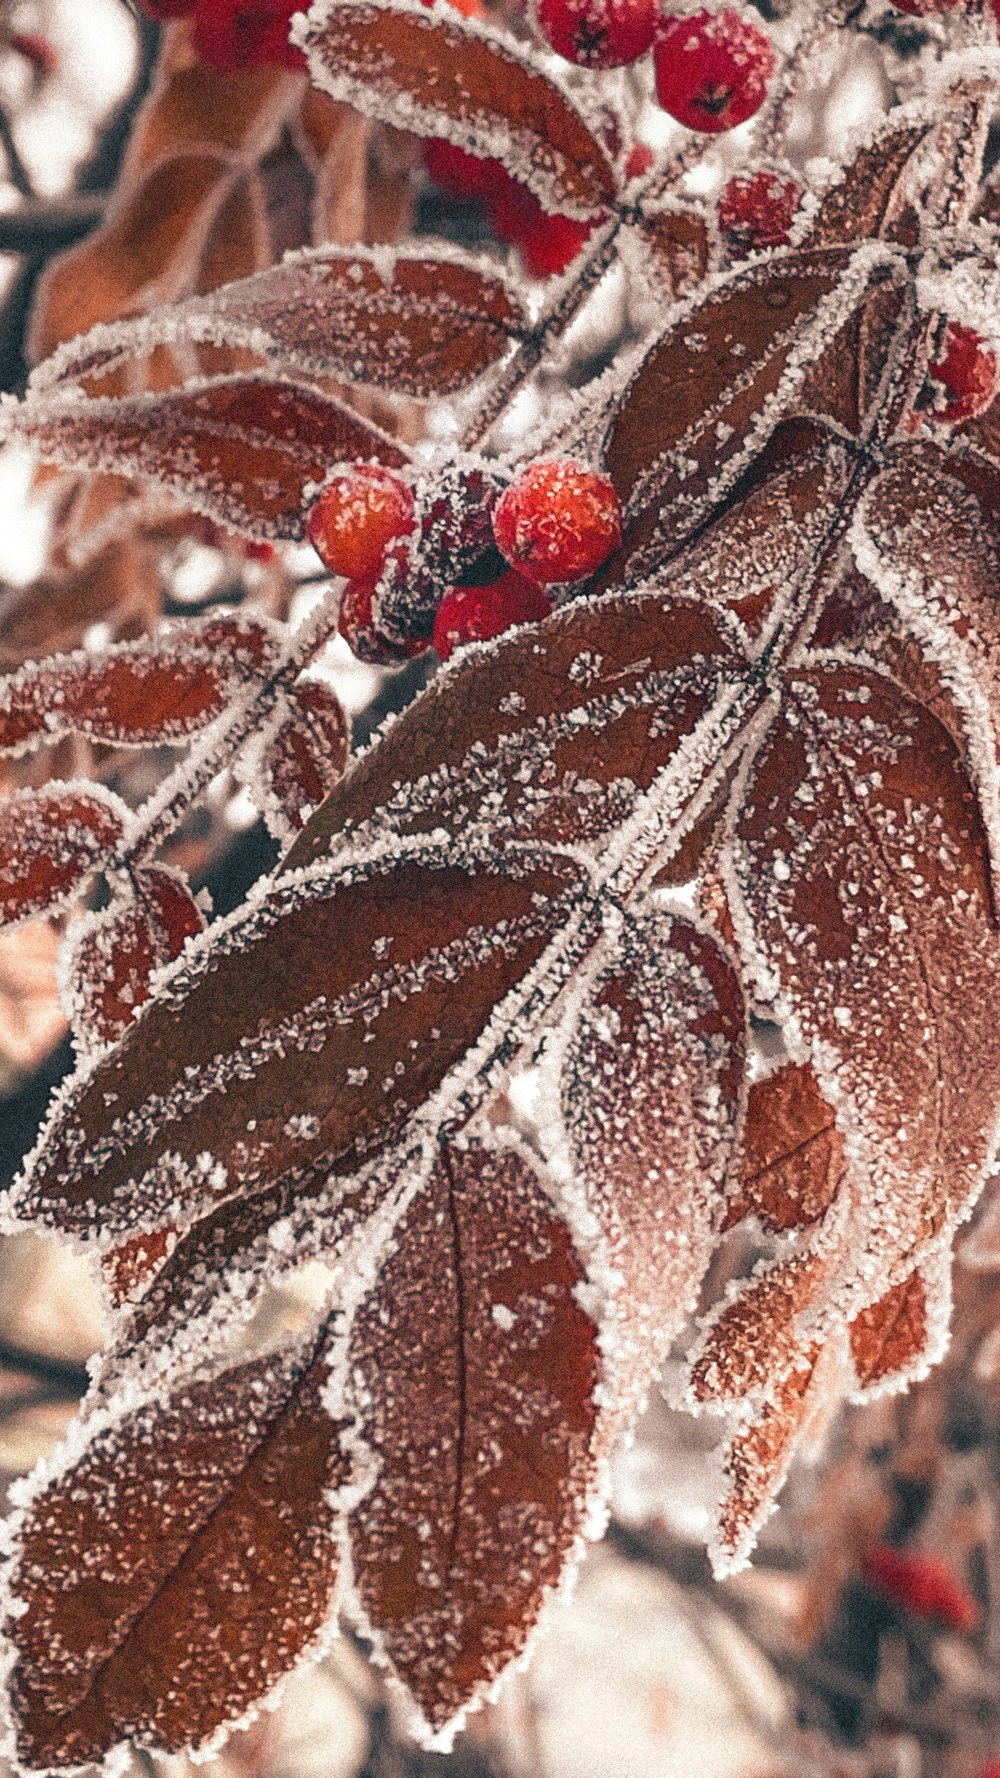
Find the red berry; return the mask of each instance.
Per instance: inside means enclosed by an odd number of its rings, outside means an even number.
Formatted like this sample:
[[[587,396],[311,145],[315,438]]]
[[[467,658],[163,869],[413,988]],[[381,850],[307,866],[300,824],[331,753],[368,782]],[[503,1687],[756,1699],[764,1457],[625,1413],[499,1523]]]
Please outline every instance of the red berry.
[[[649,171],[654,162],[653,150],[646,144],[637,141],[631,147],[625,160],[624,167],[624,176],[626,180],[631,180],[642,176]]]
[[[950,12],[968,6],[970,0],[894,0],[894,4],[900,9],[913,16],[924,17]]]
[[[558,458],[538,461],[524,470],[500,498],[493,516],[494,537],[503,555],[526,576],[542,585],[580,580],[602,565],[621,540],[621,504],[609,479],[567,458]]]
[[[300,69],[307,66],[302,52],[289,43],[288,34],[291,17],[299,8],[299,0],[197,0],[193,47],[200,59],[221,73],[236,74],[254,66],[271,64]]]
[[[632,63],[647,53],[652,45],[656,20],[656,0],[537,0],[537,20],[540,31],[554,50],[568,61],[585,67],[606,70]]]
[[[334,476],[326,485],[307,515],[306,534],[330,572],[352,579],[377,577],[390,542],[412,531],[414,504],[411,488],[397,476],[381,466],[358,464],[345,474]]]
[[[960,323],[949,322],[942,341],[943,357],[929,366],[929,378],[935,387],[930,416],[945,423],[963,421],[983,413],[993,402],[997,389],[998,360],[995,352],[978,332]]]
[[[356,656],[366,663],[387,666],[398,665],[426,651],[429,645],[425,639],[398,643],[386,635],[376,621],[373,604],[377,583],[375,579],[351,580],[343,592],[338,617],[338,629]]]
[[[862,1565],[865,1578],[874,1588],[893,1603],[918,1617],[937,1621],[955,1630],[970,1631],[977,1627],[981,1614],[978,1604],[943,1560],[920,1553],[903,1551],[888,1545],[876,1544],[867,1549]]]
[[[509,177],[499,161],[471,154],[445,139],[431,138],[423,143],[422,159],[428,176],[450,196],[471,201],[485,199],[495,189],[498,171],[503,178]]]
[[[766,34],[734,9],[726,8],[716,13],[706,11],[660,17],[654,49],[654,68],[657,97],[661,106],[680,123],[691,129],[711,133],[723,132],[744,122],[761,108],[776,64],[774,50]]]
[[[760,170],[747,177],[735,176],[729,180],[720,197],[717,211],[719,226],[735,255],[788,244],[790,224],[802,194],[793,180],[784,180],[774,171]]]
[[[447,593],[439,608],[433,629],[433,645],[442,660],[447,660],[456,648],[470,642],[493,639],[515,625],[542,622],[551,612],[551,601],[544,589],[512,570],[488,586],[456,586]]]
[[[151,17],[159,22],[188,15],[195,10],[197,0],[139,0],[143,10]]]

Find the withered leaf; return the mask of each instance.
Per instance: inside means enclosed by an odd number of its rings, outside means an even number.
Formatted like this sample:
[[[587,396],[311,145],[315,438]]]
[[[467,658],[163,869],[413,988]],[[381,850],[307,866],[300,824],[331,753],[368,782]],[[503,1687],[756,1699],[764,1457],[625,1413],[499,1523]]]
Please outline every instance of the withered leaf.
[[[730,1228],[747,1215],[758,1215],[768,1231],[777,1232],[808,1227],[822,1216],[836,1197],[845,1173],[843,1138],[837,1128],[834,1114],[810,1065],[790,1063],[751,1085],[740,1153],[738,1190],[728,1207],[724,1227]]]
[[[125,831],[130,815],[120,799],[94,785],[57,785],[42,791],[22,790],[0,805],[0,924],[9,924],[58,907],[82,886],[88,876],[112,852]]]

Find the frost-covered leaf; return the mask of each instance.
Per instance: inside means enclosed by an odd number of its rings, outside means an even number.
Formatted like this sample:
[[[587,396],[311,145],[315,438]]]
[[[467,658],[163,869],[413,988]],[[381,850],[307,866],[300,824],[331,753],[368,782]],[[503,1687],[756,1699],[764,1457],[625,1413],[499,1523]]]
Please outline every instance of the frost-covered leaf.
[[[443,1145],[430,1180],[404,1213],[378,1277],[354,1321],[347,1364],[363,1447],[377,1462],[375,1483],[350,1518],[352,1565],[357,1595],[377,1639],[433,1729],[441,1729],[486,1688],[523,1649],[547,1594],[561,1579],[587,1525],[601,1452],[601,1420],[595,1395],[601,1372],[597,1325],[580,1298],[587,1274],[550,1182],[525,1151]]]
[[[288,693],[281,709],[281,719],[262,760],[267,782],[264,798],[269,802],[274,799],[290,830],[301,828],[311,811],[321,805],[343,774],[349,751],[349,733],[347,717],[335,693],[321,680],[300,680]]]
[[[870,1182],[851,1260],[859,1266],[878,1253],[891,1274],[916,1244],[948,1228],[978,1192],[993,1149],[1000,1039],[992,1012],[1000,960],[990,884],[988,846],[976,798],[953,740],[940,721],[887,677],[862,667],[831,661],[786,675],[782,705],[750,770],[743,807],[735,814],[734,876],[744,905],[736,922],[741,942],[751,941],[759,984],[809,1041],[819,1081],[837,1098]]]
[[[159,308],[139,322],[98,328],[60,350],[34,373],[32,389],[40,390],[110,370],[159,345],[180,346],[201,344],[244,349],[287,370],[312,375],[323,373],[417,397],[450,394],[485,373],[528,328],[528,318],[512,287],[486,262],[446,245],[435,251],[325,247],[289,256],[279,265],[214,291],[213,295]]]
[[[588,218],[597,215],[615,201],[616,184],[612,165],[596,134],[566,92],[538,67],[536,60],[511,37],[440,8],[429,10],[413,0],[318,0],[297,39],[307,51],[313,79],[321,88],[379,120],[419,134],[448,140],[473,153],[498,159],[550,210]]]
[[[31,443],[44,459],[67,467],[130,474],[161,488],[231,528],[256,538],[301,539],[304,528],[303,501],[306,486],[324,479],[332,463],[371,458],[397,468],[407,459],[403,448],[336,399],[304,385],[267,378],[231,376],[153,395],[89,400],[61,394],[25,403],[10,422],[11,430]]]
[[[0,926],[54,909],[66,901],[113,851],[126,829],[129,814],[121,800],[96,786],[67,784],[40,791],[22,790],[0,804]]]
[[[923,1271],[917,1268],[854,1319],[849,1328],[850,1353],[859,1386],[866,1390],[891,1384],[894,1388],[922,1373],[941,1352],[946,1334],[951,1296],[946,1288],[942,1305],[940,1291],[932,1292]]]
[[[777,1232],[808,1227],[821,1218],[836,1196],[845,1174],[843,1138],[836,1125],[834,1110],[825,1097],[811,1066],[789,1063],[750,1087],[741,1147],[737,1190],[727,1209],[725,1227],[729,1228],[748,1215],[758,1216],[767,1230]]]
[[[330,1493],[350,1480],[350,1465],[339,1449],[337,1427],[322,1404],[330,1332],[326,1327],[296,1350],[176,1388],[169,1398],[152,1400],[117,1419],[98,1408],[85,1449],[71,1443],[66,1466],[35,1494],[23,1526],[5,1631],[16,1656],[10,1683],[20,1757],[29,1765],[59,1768],[90,1763],[125,1741],[177,1751],[207,1740],[262,1699],[326,1627],[332,1610],[339,1564]]]
[[[810,1342],[799,1321],[814,1304],[830,1270],[829,1260],[821,1255],[809,1254],[770,1265],[735,1294],[712,1319],[691,1366],[690,1395],[697,1404],[733,1402],[752,1394],[760,1394],[799,1367]]]
[[[562,1095],[575,1159],[608,1241],[611,1260],[622,1276],[617,1380],[630,1398],[643,1391],[693,1303],[718,1235],[741,1105],[745,1049],[745,1013],[742,990],[729,955],[711,933],[684,916],[661,913],[630,920],[590,987],[566,1061]]]
[[[238,1191],[266,1186],[293,1168],[300,1179],[321,1163],[325,1177],[348,1177],[400,1136],[411,1116],[481,1033],[498,1001],[521,980],[568,917],[579,890],[577,871],[567,863],[512,859],[508,871],[445,864],[432,855],[346,869],[336,882],[322,869],[304,883],[293,879],[210,935],[130,1027],[115,1052],[77,1080],[41,1143],[19,1195],[22,1214],[83,1235],[126,1238],[137,1220],[185,1225]]]
[[[457,661],[361,760],[310,823],[286,860],[291,867],[322,857],[335,836],[366,830],[410,834],[441,829],[492,839],[593,842],[622,822],[710,705],[728,674],[741,672],[731,626],[695,597],[674,598],[644,590],[568,607],[538,629],[532,625],[481,653]]]
[[[712,1555],[716,1574],[723,1576],[744,1566],[787,1474],[797,1444],[808,1421],[813,1405],[815,1367],[812,1361],[788,1376],[772,1398],[757,1406],[728,1445],[723,1462],[726,1489],[720,1509]]]
[[[113,1042],[121,1035],[139,1007],[149,996],[152,973],[181,954],[187,940],[202,930],[205,920],[183,880],[167,868],[153,866],[132,870],[129,891],[99,914],[88,916],[70,934],[70,950],[64,964],[75,1032],[82,1047]]]
[[[0,749],[12,752],[74,732],[112,743],[142,746],[180,742],[217,717],[237,690],[262,676],[275,653],[274,636],[258,619],[218,616],[175,628],[155,640],[121,643],[102,652],[92,649],[27,665],[0,685]]]
[[[806,366],[802,344],[808,328],[843,279],[851,261],[847,251],[834,249],[809,255],[791,250],[731,275],[701,300],[693,299],[682,315],[652,347],[616,405],[604,443],[604,464],[621,498],[637,507],[656,499],[662,509],[695,510],[709,483],[742,447],[787,374],[789,399]],[[859,300],[870,275],[853,279],[854,300]]]

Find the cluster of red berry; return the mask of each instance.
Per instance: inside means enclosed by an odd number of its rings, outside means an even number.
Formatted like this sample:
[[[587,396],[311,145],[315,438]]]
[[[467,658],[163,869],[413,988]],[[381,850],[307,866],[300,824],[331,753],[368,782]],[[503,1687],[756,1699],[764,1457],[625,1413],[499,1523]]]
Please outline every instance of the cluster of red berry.
[[[565,457],[534,462],[505,488],[484,468],[458,469],[419,506],[412,489],[399,475],[375,465],[358,464],[330,479],[309,512],[306,534],[331,572],[348,580],[339,611],[339,630],[360,659],[394,665],[434,647],[443,660],[465,642],[490,639],[516,624],[542,621],[552,610],[549,586],[579,581],[594,572],[611,554],[621,539],[621,507],[609,479]]]
[[[270,64],[299,69],[305,68],[305,58],[287,39],[292,14],[300,8],[300,0],[139,0],[145,11],[159,23],[193,14],[193,35],[195,51],[201,60],[221,73],[234,74],[251,67]]]

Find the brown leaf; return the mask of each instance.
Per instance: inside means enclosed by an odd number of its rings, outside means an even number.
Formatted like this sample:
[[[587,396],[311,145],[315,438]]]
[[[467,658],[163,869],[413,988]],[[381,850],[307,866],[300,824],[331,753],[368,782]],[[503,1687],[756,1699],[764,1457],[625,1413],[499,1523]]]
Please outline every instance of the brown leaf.
[[[988,849],[980,812],[954,742],[940,722],[888,678],[859,666],[829,664],[787,674],[784,703],[753,765],[737,827],[735,868],[761,953],[757,970],[812,1044],[819,1080],[853,1108],[854,1145],[870,1178],[864,1226],[857,1232],[854,1261],[895,1267],[917,1243],[944,1229],[978,1192],[992,1143],[1000,1035],[991,1011],[1000,959],[991,896]]]
[[[165,394],[74,402],[62,397],[25,404],[14,427],[37,448],[43,459],[76,469],[109,469],[139,477],[173,494],[227,526],[252,537],[298,539],[304,535],[303,492],[309,483],[322,482],[332,462],[373,458],[395,468],[406,462],[405,450],[331,396],[291,383],[255,377],[232,377]]]
[[[204,1741],[258,1702],[292,1666],[329,1621],[339,1565],[328,1492],[349,1481],[349,1467],[338,1447],[338,1429],[322,1406],[327,1329],[294,1353],[248,1364],[144,1405],[115,1424],[98,1415],[87,1451],[44,1488],[28,1510],[13,1582],[14,1595],[27,1609],[8,1618],[5,1630],[18,1655],[10,1682],[20,1757],[29,1765],[61,1768],[94,1761],[126,1740],[175,1752]]]
[[[249,351],[287,371],[309,375],[327,374],[417,397],[454,393],[490,369],[529,328],[528,317],[512,288],[484,262],[451,247],[435,256],[407,248],[390,257],[359,246],[343,250],[326,247],[294,257],[214,292],[209,300],[193,299],[161,309],[137,323],[87,335],[59,353],[34,376],[33,388],[41,390],[115,367],[160,343],[180,346],[206,343]]]
[[[440,865],[434,857],[380,861],[303,884],[279,884],[259,911],[251,908],[197,954],[129,1028],[117,1050],[80,1081],[53,1121],[37,1170],[24,1182],[22,1213],[83,1235],[127,1238],[138,1218],[185,1225],[238,1190],[267,1185],[293,1169],[301,1180],[320,1161],[326,1178],[350,1176],[401,1136],[409,1118],[479,1037],[497,1002],[517,985],[564,923],[581,889],[576,869],[555,859],[549,867],[513,860],[510,874]]]
[[[742,990],[728,954],[710,933],[688,919],[665,915],[630,920],[590,989],[569,1054],[562,1089],[566,1117],[581,1174],[608,1241],[610,1261],[623,1278],[618,1331],[620,1384],[631,1403],[644,1391],[682,1321],[690,1311],[716,1240],[725,1202],[724,1190],[737,1131],[745,1057],[745,1012]]]
[[[721,1505],[715,1544],[712,1551],[713,1565],[720,1578],[744,1566],[787,1474],[794,1451],[810,1413],[814,1365],[812,1361],[786,1378],[773,1399],[758,1407],[744,1428],[734,1436],[725,1454],[724,1467],[728,1490]]]
[[[312,809],[318,807],[343,775],[349,752],[349,733],[347,717],[337,696],[323,681],[301,679],[286,696],[285,715],[267,748],[263,763],[269,792],[277,801],[285,821],[290,828],[301,828]]]
[[[468,151],[497,158],[552,211],[591,218],[613,203],[617,186],[608,156],[571,100],[513,39],[437,12],[425,16],[383,0],[342,0],[325,22],[308,25],[302,37],[314,81],[336,99],[349,102],[377,119],[420,134],[452,140]]]
[[[74,732],[121,745],[146,745],[180,742],[217,717],[240,686],[259,678],[274,655],[273,637],[259,621],[245,618],[214,617],[206,621],[176,627],[155,642],[124,643],[101,654],[94,649],[29,665],[0,685],[0,750],[13,751]]]
[[[42,791],[22,790],[0,805],[0,924],[11,923],[57,907],[68,899],[111,852],[124,833],[128,812],[119,799],[97,787],[54,787]]]
[[[648,788],[712,701],[726,672],[739,670],[728,625],[701,600],[641,592],[566,608],[538,629],[532,626],[501,640],[487,653],[457,661],[363,758],[312,820],[285,860],[288,869],[325,855],[333,837],[355,832],[371,821],[376,833],[410,834],[441,829],[491,835],[494,840],[585,841],[613,829],[634,807],[637,792]]]
[[[800,381],[807,359],[802,350],[821,303],[837,288],[849,261],[845,252],[834,250],[815,254],[791,251],[737,272],[702,301],[692,305],[651,348],[617,404],[604,443],[604,463],[620,497],[636,506],[656,499],[664,509],[687,515],[730,459],[741,450],[764,405],[775,395],[787,371]]]
[[[66,961],[75,1030],[83,1045],[114,1042],[129,1024],[139,1006],[149,998],[152,973],[180,955],[187,940],[202,931],[205,921],[183,880],[164,867],[148,867],[131,873],[129,895],[100,913],[86,918],[70,936],[70,951]]]
[[[586,1276],[569,1231],[533,1161],[516,1149],[486,1150],[445,1145],[426,1186],[414,1199],[395,1232],[381,1274],[355,1319],[348,1361],[363,1439],[377,1462],[374,1486],[350,1518],[355,1585],[367,1616],[430,1726],[440,1729],[485,1689],[523,1649],[548,1591],[558,1583],[585,1527],[601,1448],[595,1391],[600,1373],[596,1326],[578,1300]]]
[[[898,1386],[926,1367],[930,1329],[926,1286],[921,1272],[917,1268],[851,1322],[849,1330],[850,1349],[859,1385],[866,1390],[891,1380]]]
[[[714,1316],[691,1363],[690,1398],[698,1404],[732,1402],[772,1387],[800,1365],[813,1336],[802,1333],[798,1320],[812,1308],[831,1268],[828,1257],[811,1254],[772,1264],[743,1286]]]
[[[806,1228],[821,1218],[836,1197],[845,1175],[844,1143],[831,1108],[810,1065],[787,1063],[773,1074],[755,1082],[750,1090],[740,1152],[738,1190],[727,1210],[724,1228],[729,1229],[746,1216],[756,1215],[771,1233]]]

